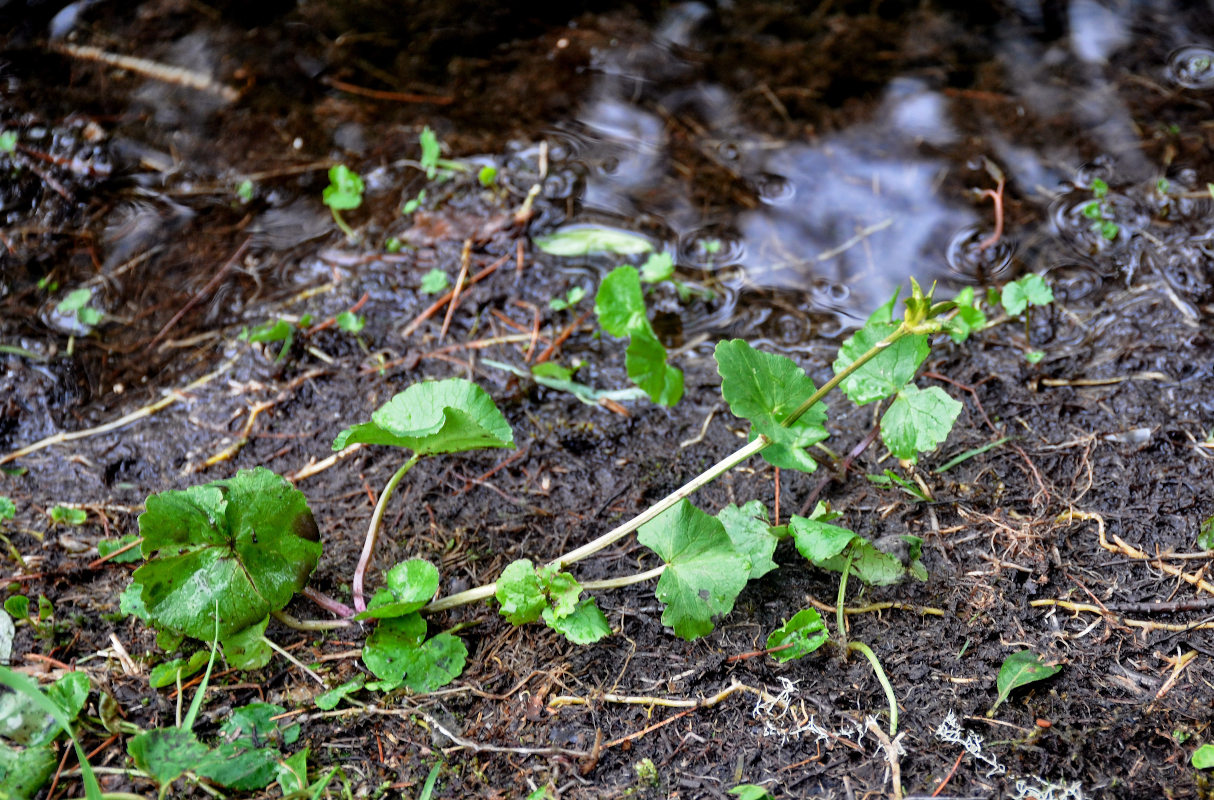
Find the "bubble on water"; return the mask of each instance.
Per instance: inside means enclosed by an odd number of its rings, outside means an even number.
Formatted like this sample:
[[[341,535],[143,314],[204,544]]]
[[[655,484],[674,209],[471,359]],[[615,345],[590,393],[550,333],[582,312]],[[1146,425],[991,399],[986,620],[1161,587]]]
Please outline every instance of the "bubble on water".
[[[992,232],[977,225],[970,225],[959,230],[950,240],[946,250],[946,260],[952,273],[966,284],[983,284],[1000,282],[1008,275],[1016,250],[1015,242],[1005,236],[988,245]]]
[[[1107,185],[1113,174],[1113,165],[1110,159],[1103,157],[1084,165],[1077,170],[1074,183],[1079,188],[1091,188],[1097,180],[1104,181]]]
[[[735,142],[725,141],[717,144],[717,154],[724,162],[732,163],[739,160],[741,153],[740,149]]]
[[[1059,239],[1077,254],[1086,257],[1114,255],[1125,250],[1133,239],[1134,232],[1141,229],[1149,220],[1134,201],[1124,195],[1111,193],[1097,199],[1090,191],[1075,191],[1057,198],[1050,208],[1050,217]]]
[[[811,283],[811,289],[816,304],[829,309],[840,309],[845,307],[846,302],[851,294],[850,288],[844,284],[822,277],[815,277]]]
[[[1194,45],[1180,48],[1172,52],[1168,59],[1167,72],[1170,79],[1184,88],[1203,90],[1214,89],[1214,49],[1204,46]]]
[[[1096,294],[1103,285],[1104,279],[1097,271],[1090,266],[1081,264],[1069,264],[1051,268],[1046,273],[1045,277],[1053,292],[1057,303],[1072,303]]]
[[[721,226],[709,225],[690,232],[680,237],[678,245],[678,262],[682,265],[704,269],[717,269],[740,262],[745,254],[745,247],[741,237],[736,233]]]
[[[552,170],[544,180],[542,187],[543,196],[549,200],[564,199],[580,194],[583,181],[580,171],[571,165]]]
[[[796,195],[796,185],[786,177],[772,173],[761,173],[751,181],[754,190],[760,201],[768,205],[781,206],[791,203]]]

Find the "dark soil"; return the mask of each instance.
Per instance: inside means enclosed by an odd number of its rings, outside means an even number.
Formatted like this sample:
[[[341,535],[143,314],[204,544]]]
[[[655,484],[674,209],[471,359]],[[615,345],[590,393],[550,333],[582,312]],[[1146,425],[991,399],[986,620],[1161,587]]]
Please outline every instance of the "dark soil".
[[[433,762],[445,762],[434,797],[522,797],[545,785],[558,797],[722,797],[738,783],[762,783],[774,797],[1203,797],[1210,791],[1188,760],[1214,720],[1214,617],[1197,530],[1210,515],[1214,377],[1211,160],[1210,87],[1180,85],[1170,51],[1214,36],[1209,15],[1170,7],[1124,13],[1045,3],[1039,11],[907,3],[741,4],[649,10],[465,4],[102,2],[85,6],[69,37],[47,42],[48,6],[0,6],[9,31],[0,54],[0,128],[18,133],[17,150],[0,158],[0,461],[0,490],[19,510],[4,526],[6,592],[51,600],[53,633],[18,627],[11,664],[47,680],[72,664],[92,678],[91,718],[107,693],[136,726],[171,724],[176,699],[148,688],[147,671],[166,657],[145,625],[116,613],[133,564],[95,563],[97,541],[133,532],[145,497],[263,465],[296,480],[314,512],[326,548],[311,585],[344,601],[376,493],[399,464],[400,454],[368,447],[306,478],[298,471],[329,456],[333,436],[415,380],[461,375],[488,389],[513,427],[517,448],[422,461],[393,500],[371,574],[411,556],[439,565],[443,596],[491,581],[514,558],[549,559],[615,526],[735,449],[747,431],[722,402],[711,347],[730,335],[791,355],[821,385],[843,334],[908,275],[986,287],[1031,270],[1047,277],[1058,302],[933,351],[919,384],[942,386],[966,405],[948,443],[907,472],[873,445],[846,470],[831,461],[809,476],[750,462],[694,496],[704,510],[758,498],[783,520],[821,494],[858,534],[922,536],[929,581],[848,593],[849,606],[895,605],[850,616],[851,636],[872,645],[900,701],[900,787],[891,788],[890,760],[865,719],[887,726],[885,698],[865,660],[830,647],[786,666],[753,652],[797,609],[834,602],[835,577],[810,568],[789,544],[776,552],[781,568],[750,585],[710,636],[688,644],[663,627],[651,585],[599,595],[616,635],[582,648],[539,626],[511,627],[487,604],[435,615],[432,632],[459,625],[470,654],[464,675],[434,695],[361,697],[374,705],[321,714],[311,701],[320,688],[281,658],[258,674],[219,672],[198,727],[205,736],[235,707],[262,698],[296,711],[316,769],[339,765],[354,796],[417,796]],[[551,312],[547,300],[595,281],[613,262],[543,257],[529,237],[586,218],[644,231],[675,249],[682,280],[715,290],[711,301],[657,293],[658,326],[688,377],[686,396],[673,410],[637,402],[618,412],[523,382],[482,360],[524,365],[569,327],[553,356],[595,387],[626,387],[622,347],[573,311]],[[756,241],[730,265],[697,262],[683,245],[698,235],[746,235],[746,214],[768,206],[771,178],[757,153],[787,145],[819,147],[838,169],[843,149],[929,168],[924,193],[860,246],[877,272],[801,255],[800,268],[755,269]],[[624,182],[617,171],[644,148],[586,132],[586,99],[613,91],[663,126],[663,152],[644,181]],[[361,670],[362,627],[307,634],[272,623],[267,634],[336,685]],[[928,133],[887,140],[886,90],[908,76],[950,103],[947,141]],[[425,124],[458,156],[500,167],[501,187],[487,192],[469,177],[431,184],[413,163]],[[68,54],[67,43],[179,65],[238,90],[236,100]],[[348,242],[319,201],[329,165],[342,161],[368,179],[364,207],[345,214],[360,239]],[[1018,691],[988,719],[1003,658],[1026,647],[1064,668],[1055,678]],[[456,277],[468,241],[468,272],[501,265],[446,308],[402,335],[435,298],[418,289],[433,267]],[[577,570],[587,581],[653,567],[658,559],[630,538]],[[845,456],[872,430],[876,412],[831,400],[831,450]],[[986,155],[1007,175],[1005,241],[979,253],[992,221]],[[238,340],[242,327],[311,315],[287,350]],[[1105,239],[1079,214],[1097,177],[1107,181],[1119,231]],[[1080,13],[1108,14],[1121,43],[1088,58]],[[927,195],[945,197],[956,211],[907,248]],[[78,286],[106,316],[91,330],[56,305]],[[931,502],[864,480],[889,468],[919,476]],[[983,762],[939,734],[948,715],[983,742]],[[368,319],[358,337],[319,323],[350,307]],[[150,781],[107,773],[106,789],[154,795]],[[59,504],[87,509],[84,525],[52,524],[46,511]],[[707,708],[664,707],[657,701],[707,699],[734,685],[748,687]],[[664,47],[652,31],[682,19],[695,37]],[[113,430],[90,431],[168,396],[175,402]],[[843,198],[855,175],[842,170],[811,191]],[[127,765],[121,738],[93,756],[95,766]],[[326,615],[300,596],[286,610],[299,619]],[[535,182],[543,186],[529,218],[514,217]],[[67,431],[81,434],[17,456],[18,449]],[[1007,440],[940,473],[952,455]],[[832,238],[836,246],[873,221],[862,216]],[[99,725],[84,724],[87,750],[108,738]],[[424,187],[428,196],[413,216],[399,210]],[[730,120],[719,117],[716,90],[732,97]],[[76,796],[75,778],[61,779],[53,796]],[[183,779],[171,796],[208,796]],[[757,702],[755,690],[785,698],[785,707]],[[611,190],[597,208],[587,187]],[[551,143],[543,176],[538,141]],[[252,176],[251,200],[235,191]]]

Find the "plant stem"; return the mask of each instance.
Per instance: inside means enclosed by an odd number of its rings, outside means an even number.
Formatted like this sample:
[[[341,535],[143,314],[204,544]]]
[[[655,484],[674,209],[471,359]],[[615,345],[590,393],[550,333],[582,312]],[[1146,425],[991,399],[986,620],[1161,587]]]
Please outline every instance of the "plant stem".
[[[330,206],[331,212],[334,220],[337,225],[347,237],[351,241],[356,241],[357,237],[352,229],[344,220],[337,209]]]
[[[311,587],[306,587],[300,592],[306,597],[310,599],[323,609],[329,611],[337,616],[347,619],[354,616],[357,612],[344,604]]]
[[[327,688],[323,678],[314,671],[305,665],[290,653],[276,644],[268,638],[263,636],[261,641],[313,679],[322,687]]]
[[[861,652],[868,660],[874,672],[886,695],[890,711],[890,724],[889,731],[891,737],[895,735],[898,723],[898,714],[897,701],[892,687],[884,671],[878,658],[868,645],[859,641],[848,641],[846,650]]]
[[[854,553],[849,547],[845,563],[840,580],[836,605],[836,618],[839,638],[839,642],[846,647],[848,642],[844,608],[845,594],[850,568]]]
[[[387,504],[397,486],[410,469],[419,461],[420,455],[416,453],[405,462],[389,480],[382,491],[374,510],[368,529],[363,549],[352,579],[353,602],[356,612],[366,611],[363,589],[365,575],[370,563]]]
[[[715,464],[686,484],[651,506],[639,515],[586,544],[551,561],[548,565],[562,569],[594,554],[623,538],[729,470],[766,448],[772,441],[760,434],[751,442]],[[904,336],[914,332],[904,323],[815,391],[810,397],[780,423],[784,428],[791,425],[844,380],[885,349]],[[495,594],[496,582],[433,601],[422,610],[429,612],[439,611],[485,599]],[[356,607],[361,597],[356,593]]]
[[[583,589],[589,590],[618,588],[644,582],[660,576],[666,568],[666,563],[644,572],[622,577],[586,582],[581,584]]]

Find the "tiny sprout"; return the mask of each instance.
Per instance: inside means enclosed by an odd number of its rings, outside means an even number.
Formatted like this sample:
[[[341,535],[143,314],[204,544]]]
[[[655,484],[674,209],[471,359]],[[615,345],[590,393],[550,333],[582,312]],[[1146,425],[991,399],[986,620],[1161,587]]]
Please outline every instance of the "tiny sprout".
[[[11,153],[15,151],[18,137],[16,132],[7,130],[0,132],[0,152]]]
[[[498,171],[495,167],[487,165],[481,168],[477,177],[482,186],[488,188],[495,185]]]
[[[362,202],[362,195],[365,187],[361,177],[343,164],[339,164],[331,167],[328,173],[330,184],[322,191],[322,201],[328,206],[338,227],[351,239],[355,238],[354,232],[340,215],[340,211],[358,208]]]
[[[236,190],[236,195],[242,204],[246,204],[252,200],[254,188],[253,182],[250,179],[246,179],[239,184]]]
[[[342,311],[336,315],[336,322],[339,329],[348,333],[356,334],[362,331],[365,326],[366,320],[364,316],[357,315],[349,311]]]
[[[83,524],[87,518],[87,512],[82,509],[62,506],[55,506],[47,511],[52,521],[57,524],[64,523],[76,526]]]
[[[390,237],[385,243],[385,248],[386,252],[394,254],[400,252],[403,246],[403,244],[399,238],[395,237]]]
[[[423,293],[428,294],[436,294],[445,290],[449,285],[449,279],[446,273],[439,269],[433,268],[422,277],[420,288]]]

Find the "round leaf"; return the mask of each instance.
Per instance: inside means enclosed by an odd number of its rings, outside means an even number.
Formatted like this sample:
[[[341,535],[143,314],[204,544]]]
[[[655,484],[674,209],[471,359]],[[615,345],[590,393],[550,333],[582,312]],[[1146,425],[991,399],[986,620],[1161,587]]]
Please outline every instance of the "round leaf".
[[[935,450],[948,436],[963,405],[952,398],[941,387],[931,387],[923,391],[913,385],[907,385],[899,393],[880,421],[882,440],[896,457],[905,461],[915,461],[918,454]]]

